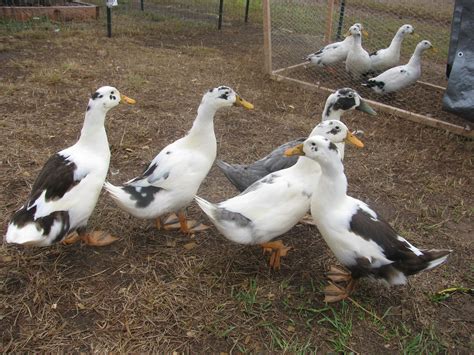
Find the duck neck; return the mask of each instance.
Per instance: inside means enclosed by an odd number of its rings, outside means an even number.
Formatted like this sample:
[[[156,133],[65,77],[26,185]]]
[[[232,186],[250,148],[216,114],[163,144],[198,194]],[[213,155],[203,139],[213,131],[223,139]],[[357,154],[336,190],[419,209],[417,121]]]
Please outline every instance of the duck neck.
[[[362,47],[361,35],[355,35],[355,36],[351,36],[353,37],[353,41],[352,48],[354,50],[356,50]]]
[[[407,65],[412,66],[420,66],[421,64],[421,54],[423,50],[422,48],[418,47],[417,46]]]
[[[392,40],[389,47],[388,46],[388,51],[393,52],[398,52],[400,51],[402,40],[403,42],[404,35],[402,31],[403,30],[399,30],[395,35]]]
[[[341,160],[339,158],[329,161],[319,162],[322,173],[313,196],[317,196],[317,198],[312,202],[322,206],[321,208],[328,205],[336,205],[347,196],[347,179],[344,173],[344,168]]]
[[[90,101],[85,115],[85,119],[77,145],[89,148],[90,149],[97,153],[110,153],[108,141],[104,124],[106,115],[108,110],[102,107],[93,107]]]
[[[191,139],[202,138],[208,139],[209,136],[214,137],[215,140],[214,127],[214,117],[217,109],[208,105],[201,103],[200,107],[199,105],[197,116],[194,121],[192,127],[187,136]]]
[[[322,117],[321,121],[323,122],[329,120],[340,120],[341,116],[342,116],[343,110],[338,109],[334,109],[334,102],[326,102],[322,115]]]

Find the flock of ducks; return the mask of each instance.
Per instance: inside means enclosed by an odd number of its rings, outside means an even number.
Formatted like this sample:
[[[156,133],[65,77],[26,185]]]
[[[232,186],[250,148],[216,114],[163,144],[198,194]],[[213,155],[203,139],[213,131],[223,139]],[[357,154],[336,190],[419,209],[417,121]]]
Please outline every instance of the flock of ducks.
[[[101,246],[111,244],[118,239],[105,231],[87,231],[87,224],[103,187],[119,208],[138,218],[155,220],[158,228],[172,229],[177,228],[188,235],[208,227],[186,218],[185,209],[194,199],[213,224],[227,239],[240,244],[258,245],[271,253],[270,266],[277,270],[290,247],[275,239],[291,229],[310,211],[315,224],[329,247],[337,258],[350,272],[332,266],[328,274],[330,283],[325,290],[327,302],[339,301],[349,296],[357,279],[367,277],[384,280],[389,284],[404,284],[408,276],[444,263],[451,250],[421,250],[410,244],[365,203],[347,195],[347,182],[342,161],[346,142],[362,148],[363,144],[340,119],[344,113],[356,109],[371,115],[377,114],[354,90],[347,88],[339,89],[328,97],[320,121],[307,138],[300,138],[282,145],[262,159],[248,165],[233,165],[221,161],[217,164],[241,193],[225,201],[214,203],[196,195],[200,186],[216,159],[217,147],[214,129],[214,116],[218,110],[234,106],[253,110],[252,105],[227,86],[219,86],[205,93],[199,106],[197,116],[188,134],[163,148],[142,173],[120,186],[115,186],[106,181],[110,158],[110,151],[104,124],[107,112],[121,103],[135,104],[135,100],[128,98],[113,87],[107,86],[98,89],[89,100],[80,137],[74,145],[51,156],[40,172],[24,205],[12,215],[5,237],[6,242],[31,246],[47,246],[57,243],[69,244],[80,240],[89,245]],[[177,212],[177,220],[172,214],[167,220],[162,217]],[[354,26],[354,33],[362,30]]]
[[[362,47],[362,35],[368,35],[364,29],[362,24],[357,23],[350,27],[343,41],[332,43],[309,55],[305,59],[315,65],[323,67],[329,67],[345,61],[345,68],[354,80],[366,80],[362,85],[370,88],[378,94],[390,94],[404,89],[415,83],[421,77],[421,56],[424,51],[429,49],[436,51],[432,44],[427,40],[423,40],[419,42],[407,64],[403,65],[399,65],[402,42],[406,35],[414,35],[414,29],[412,25],[406,24],[400,27],[394,36],[388,48],[380,49],[370,54]]]

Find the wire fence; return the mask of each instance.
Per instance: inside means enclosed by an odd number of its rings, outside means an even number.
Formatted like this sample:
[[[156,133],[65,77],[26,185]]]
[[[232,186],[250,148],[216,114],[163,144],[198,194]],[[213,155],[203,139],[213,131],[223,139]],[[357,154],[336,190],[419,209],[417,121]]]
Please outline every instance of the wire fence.
[[[445,76],[454,0],[300,0],[271,0],[265,4],[269,11],[268,19],[270,43],[269,59],[272,74],[278,78],[315,86],[320,89],[335,89],[348,86],[356,89],[365,98],[378,102],[383,109],[408,117],[422,120],[433,126],[452,128],[461,134],[466,122],[456,116],[442,110],[442,99],[447,81]],[[329,65],[318,66],[306,60],[308,55],[317,51],[328,44],[344,40],[344,35],[351,26],[359,22],[368,33],[368,38],[362,37],[362,46],[369,53],[389,47],[398,30],[407,23],[415,29],[414,34],[402,35],[399,65],[406,64],[412,55],[417,44],[423,40],[428,40],[437,48],[437,52],[427,50],[421,55],[422,71],[421,76],[416,83],[394,93],[382,95],[360,84],[384,71],[370,72],[365,76],[355,77],[348,72],[343,59]]]

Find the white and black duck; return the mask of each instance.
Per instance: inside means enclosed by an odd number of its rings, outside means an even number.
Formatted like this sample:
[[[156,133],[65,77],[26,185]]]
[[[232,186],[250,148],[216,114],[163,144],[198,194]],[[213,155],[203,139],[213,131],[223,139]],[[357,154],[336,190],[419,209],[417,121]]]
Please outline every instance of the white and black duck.
[[[92,96],[88,104],[84,122],[80,137],[76,144],[51,156],[44,166],[33,184],[32,190],[25,204],[13,214],[6,235],[6,242],[35,246],[47,246],[60,241],[72,242],[78,240],[77,236],[66,237],[76,231],[80,239],[91,245],[106,245],[118,239],[105,232],[98,231],[87,233],[86,228],[87,222],[95,207],[108,170],[110,158],[110,151],[104,124],[107,112],[121,102],[132,104],[136,102],[122,94],[114,87],[105,86],[98,89]]]
[[[329,44],[315,52],[308,55],[305,59],[312,64],[323,67],[332,65],[345,61],[350,48],[352,47],[353,42],[353,38],[348,31],[348,33],[343,41],[336,42]],[[368,34],[363,28],[362,24],[357,23],[352,26],[358,27],[364,34]]]
[[[406,35],[410,34],[414,34],[414,30],[413,26],[409,24],[405,24],[399,28],[392,40],[388,48],[380,49],[370,54],[371,68],[370,70],[373,72],[381,72],[385,70],[393,67],[399,64],[401,48],[402,42]]]
[[[401,236],[375,211],[365,203],[347,195],[347,181],[342,163],[336,145],[326,138],[319,136],[309,138],[302,144],[293,149],[293,153],[305,156],[319,163],[322,173],[311,200],[311,213],[315,223],[324,239],[338,260],[350,270],[349,274],[335,268],[331,270],[329,277],[333,282],[348,281],[346,288],[331,283],[326,290],[326,302],[336,301],[346,298],[352,290],[356,280],[362,277],[369,277],[386,281],[390,285],[406,284],[408,276],[433,268],[443,263],[452,250],[439,249],[423,250],[414,246]]]
[[[263,158],[253,163],[247,165],[241,164],[230,164],[218,159],[217,164],[227,178],[239,191],[243,191],[253,183],[258,180],[271,173],[290,167],[296,163],[298,157],[284,157],[285,150],[298,144],[304,141],[308,137],[302,137],[284,144],[280,146]],[[360,96],[355,90],[348,88],[342,88],[329,95],[326,101],[324,109],[322,113],[322,121],[331,120],[339,120],[344,113],[351,110],[356,109],[371,115],[376,115],[376,113]],[[341,143],[341,157],[344,158],[344,143]],[[309,136],[314,135],[313,130]]]
[[[350,74],[352,78],[356,79],[360,78],[366,74],[371,70],[371,62],[370,57],[368,53],[362,46],[362,34],[361,29],[356,26],[352,26],[349,30],[350,34],[353,39],[353,42],[349,49],[345,62],[346,71]]]
[[[150,163],[143,173],[127,182],[122,186],[115,186],[109,182],[105,183],[105,188],[119,207],[137,218],[146,219],[156,219],[157,228],[164,227],[160,217],[168,213],[178,213],[179,227],[183,233],[190,233],[200,230],[203,226],[195,226],[193,221],[186,221],[185,208],[191,203],[201,184],[211,168],[216,156],[217,145],[214,129],[214,116],[219,109],[236,106],[252,109],[253,105],[243,99],[227,86],[219,86],[208,91],[203,97],[198,112],[191,129],[188,134],[165,147],[159,153]]]
[[[415,83],[421,77],[421,55],[425,50],[430,49],[436,51],[428,40],[424,40],[419,42],[412,56],[407,64],[391,68],[376,77],[367,80],[367,83],[361,84],[368,87],[379,94],[386,94],[400,91]]]

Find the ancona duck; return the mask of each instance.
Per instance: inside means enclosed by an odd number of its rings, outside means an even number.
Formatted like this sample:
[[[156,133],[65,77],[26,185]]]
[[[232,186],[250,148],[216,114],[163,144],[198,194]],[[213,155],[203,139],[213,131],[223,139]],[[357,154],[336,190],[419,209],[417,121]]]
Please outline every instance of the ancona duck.
[[[370,88],[379,94],[383,94],[392,93],[403,89],[415,83],[421,75],[421,55],[425,50],[430,49],[436,52],[431,43],[428,40],[424,40],[419,42],[412,56],[407,64],[391,68],[374,78],[369,79],[366,83],[361,84]]]
[[[350,270],[351,275],[335,268],[332,269],[328,276],[331,281],[338,282],[344,281],[349,282],[345,288],[332,283],[326,288],[326,302],[338,301],[347,297],[354,287],[356,279],[366,276],[386,281],[390,285],[405,284],[408,276],[424,270],[428,270],[441,264],[446,260],[452,250],[426,250],[418,249],[397,233],[393,228],[365,203],[347,195],[347,181],[342,163],[336,145],[326,138],[319,136],[315,136],[308,139],[302,144],[293,149],[294,154],[303,155],[319,163],[322,173],[311,200],[311,214],[322,236],[339,261]]]
[[[353,42],[348,51],[345,63],[345,67],[347,72],[355,79],[359,78],[369,72],[371,68],[371,62],[370,57],[368,53],[362,46],[362,41],[361,30],[357,26],[353,26],[348,30],[352,38],[353,36]]]
[[[92,96],[88,104],[84,122],[80,137],[76,144],[57,153],[50,157],[34,182],[29,198],[23,206],[13,214],[6,235],[6,242],[34,246],[47,246],[60,241],[71,243],[79,239],[76,235],[71,235],[76,230],[78,235],[86,244],[99,246],[109,244],[117,239],[108,233],[96,231],[91,233],[86,233],[86,225],[94,209],[107,174],[110,158],[110,152],[104,122],[107,112],[121,102],[134,104],[135,101],[123,95],[114,87],[105,86],[98,89]],[[70,234],[70,238],[64,239]]]
[[[312,64],[320,66],[327,66],[336,64],[345,60],[347,56],[348,52],[351,47],[353,43],[353,36],[347,36],[343,41],[337,42],[332,43],[327,45],[316,52],[309,54],[305,59]],[[367,35],[367,32],[363,30],[362,24],[358,23],[352,25],[358,28],[362,31],[364,35]]]
[[[286,247],[281,241],[270,241],[291,229],[309,211],[311,194],[318,182],[320,171],[319,165],[312,160],[301,156],[293,166],[268,175],[254,183],[239,195],[217,204],[211,203],[200,197],[195,197],[198,204],[217,228],[227,239],[240,244],[260,245],[266,251],[271,251],[270,266],[275,269],[280,269],[280,257],[285,256],[290,248]],[[322,135],[335,143],[346,141],[359,147],[363,147],[363,143],[350,133],[348,129],[342,122],[335,120],[321,122],[312,132]]]
[[[400,56],[401,45],[404,38],[407,34],[414,34],[414,27],[408,24],[405,24],[399,28],[392,40],[388,48],[380,49],[370,54],[371,66],[371,71],[376,72],[380,72],[395,66],[399,64]]]
[[[253,163],[247,165],[239,164],[230,164],[217,159],[217,165],[223,172],[228,179],[239,191],[243,191],[253,183],[258,180],[271,173],[290,167],[296,163],[298,157],[288,157],[284,156],[285,150],[298,144],[303,142],[307,137],[303,137],[286,143],[280,146],[263,158]],[[356,109],[371,115],[376,115],[376,113],[360,96],[355,90],[348,88],[342,88],[329,95],[326,101],[324,109],[322,113],[322,121],[331,120],[339,120],[344,113],[351,110]],[[342,159],[344,156],[344,142],[339,144]],[[309,135],[314,135],[314,131]]]
[[[243,99],[230,88],[225,86],[220,86],[210,90],[203,97],[195,120],[191,129],[187,135],[163,148],[151,162],[141,175],[127,182],[122,186],[115,186],[108,182],[105,184],[105,188],[119,207],[137,218],[146,219],[156,219],[156,225],[159,230],[163,227],[160,216],[169,213],[178,212],[180,231],[186,234],[198,231],[203,226],[194,226],[194,221],[188,223],[184,210],[192,201],[199,187],[211,168],[216,156],[217,145],[214,130],[214,115],[220,109],[233,106],[240,106],[250,110],[254,106]]]

